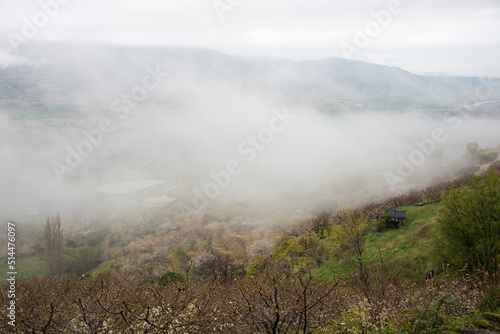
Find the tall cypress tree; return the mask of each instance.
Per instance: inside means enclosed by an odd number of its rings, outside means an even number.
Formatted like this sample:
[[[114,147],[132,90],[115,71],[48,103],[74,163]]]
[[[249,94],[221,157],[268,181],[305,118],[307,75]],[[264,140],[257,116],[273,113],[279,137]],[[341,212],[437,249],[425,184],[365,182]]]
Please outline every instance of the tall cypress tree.
[[[63,241],[60,218],[58,213],[57,217],[49,216],[48,215],[44,229],[44,251],[46,270],[46,274],[52,276],[62,275],[64,272],[64,264]]]

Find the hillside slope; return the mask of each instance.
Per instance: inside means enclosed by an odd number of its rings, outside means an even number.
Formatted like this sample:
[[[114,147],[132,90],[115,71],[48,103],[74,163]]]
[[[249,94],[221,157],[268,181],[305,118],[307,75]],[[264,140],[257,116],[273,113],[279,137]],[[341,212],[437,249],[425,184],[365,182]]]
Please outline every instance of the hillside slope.
[[[439,202],[423,206],[404,206],[397,209],[408,211],[406,224],[398,229],[389,229],[381,232],[377,231],[376,222],[365,222],[360,227],[363,231],[365,242],[364,248],[365,252],[363,256],[369,264],[376,264],[380,262],[380,254],[383,259],[391,257],[387,263],[397,267],[400,276],[411,280],[421,280],[425,271],[432,268],[431,257],[431,243],[435,231],[434,227],[440,206]],[[262,256],[254,260],[250,268],[251,274],[260,272],[269,265],[277,263],[281,264],[285,263],[296,268],[307,268],[312,269],[313,276],[319,278],[325,278],[337,275],[349,275],[352,270],[347,253],[350,245],[346,243],[343,233],[343,228],[339,225],[334,225],[322,234],[307,232],[295,237],[283,237],[278,247],[266,256]]]

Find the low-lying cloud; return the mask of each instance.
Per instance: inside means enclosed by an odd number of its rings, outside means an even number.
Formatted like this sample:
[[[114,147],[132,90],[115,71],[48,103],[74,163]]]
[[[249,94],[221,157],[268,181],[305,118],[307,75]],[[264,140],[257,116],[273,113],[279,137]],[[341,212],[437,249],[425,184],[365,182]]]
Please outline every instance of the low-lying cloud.
[[[213,74],[211,59],[150,58],[142,59],[126,55],[129,59],[119,65],[134,63],[135,67],[112,67],[103,60],[105,67],[98,62],[50,64],[77,70],[68,72],[59,80],[76,83],[59,89],[59,98],[66,99],[64,104],[76,106],[83,114],[58,116],[48,107],[42,115],[28,119],[2,116],[0,122],[2,140],[0,144],[1,212],[4,217],[33,214],[48,215],[58,211],[68,216],[109,215],[120,206],[162,204],[169,206],[181,202],[195,209],[207,209],[214,205],[294,202],[307,211],[326,197],[347,206],[349,201],[360,201],[405,190],[451,174],[464,154],[466,142],[477,142],[481,148],[496,147],[500,142],[498,135],[500,118],[458,115],[445,117],[441,114],[427,115],[421,112],[408,113],[361,110],[357,112],[329,114],[301,101],[301,96],[295,96],[297,103],[291,103],[288,94],[268,88],[283,78],[268,77],[270,85],[259,87],[256,78],[235,72]],[[147,96],[130,109],[126,118],[112,107],[113,101],[132,94],[134,87],[143,83],[148,66],[168,73],[154,90],[147,91]],[[54,88],[49,83],[42,87],[44,103],[54,106]],[[133,182],[134,190],[115,193],[103,192],[98,189],[118,189],[112,185],[126,186],[126,182]],[[80,154],[80,161],[72,166],[68,166],[68,155]],[[58,173],[53,163],[68,167],[68,171]],[[87,99],[88,111],[82,103],[82,95]]]

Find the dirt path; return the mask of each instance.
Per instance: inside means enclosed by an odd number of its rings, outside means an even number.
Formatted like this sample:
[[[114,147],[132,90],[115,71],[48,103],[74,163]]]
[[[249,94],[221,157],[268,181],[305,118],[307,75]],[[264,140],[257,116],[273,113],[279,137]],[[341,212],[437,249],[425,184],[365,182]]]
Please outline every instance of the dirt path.
[[[491,162],[480,166],[479,172],[478,170],[476,173],[476,175],[478,175],[488,170],[489,167],[494,163],[500,161],[500,155],[497,159]]]

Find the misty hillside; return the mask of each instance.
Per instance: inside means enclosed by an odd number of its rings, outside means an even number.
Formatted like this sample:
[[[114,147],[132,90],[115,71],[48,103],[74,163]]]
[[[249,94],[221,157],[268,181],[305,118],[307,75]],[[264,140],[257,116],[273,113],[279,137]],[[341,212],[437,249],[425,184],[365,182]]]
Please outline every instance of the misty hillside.
[[[343,111],[412,111],[416,112],[461,111],[465,97],[475,95],[475,89],[483,84],[479,78],[455,77],[428,77],[416,75],[397,68],[338,58],[331,58],[320,60],[294,61],[264,58],[251,58],[224,54],[213,50],[193,48],[113,47],[96,46],[76,47],[61,45],[50,45],[49,47],[25,49],[20,55],[27,61],[24,65],[0,69],[0,107],[8,112],[10,118],[69,117],[88,115],[100,109],[109,109],[109,101],[103,97],[115,87],[123,87],[126,82],[137,82],[137,78],[143,75],[146,66],[153,68],[159,66],[171,76],[169,80],[178,81],[191,80],[208,85],[214,84],[228,85],[242,92],[256,92],[273,99],[280,98],[283,102],[310,106],[327,113],[337,113]],[[174,106],[182,103],[177,95],[166,93],[147,103],[166,103]],[[500,99],[498,90],[488,100]]]
[[[156,226],[149,220],[146,232],[137,225],[120,226],[97,222],[63,224],[65,276],[44,275],[41,236],[33,237],[27,243],[29,253],[19,257],[18,266],[24,278],[17,283],[19,328],[40,328],[49,333],[72,333],[76,327],[84,333],[95,327],[103,332],[137,330],[156,332],[208,333],[289,333],[290,324],[304,329],[294,333],[350,333],[355,331],[361,333],[471,333],[486,334],[499,332],[500,291],[495,270],[442,263],[438,246],[444,237],[441,227],[453,194],[482,199],[460,208],[461,214],[487,212],[485,222],[490,222],[489,213],[498,215],[498,166],[479,176],[467,175],[451,182],[436,184],[421,191],[413,191],[375,203],[367,203],[361,207],[322,213],[306,220],[285,222],[274,226],[264,223],[241,223],[208,215],[183,222],[176,216],[178,225]],[[403,210],[406,218],[401,226],[391,228],[384,210],[391,207]],[[498,246],[498,224],[490,223],[489,235],[492,248]],[[19,333],[18,327],[13,330],[3,316],[0,327],[4,333]],[[5,302],[10,283],[3,283],[0,301]],[[467,220],[464,225],[454,224],[460,232],[478,222]],[[481,243],[475,239],[464,239],[468,250]],[[452,244],[452,250],[465,246]],[[0,267],[5,273],[8,267],[4,264]],[[34,236],[42,231],[29,231]],[[474,259],[473,251],[466,255]],[[474,234],[482,237],[482,230]]]
[[[0,222],[0,270],[5,280],[0,286],[0,333],[216,333],[221,334],[290,333],[421,333],[500,334],[500,2],[496,0],[458,1],[241,1],[94,1],[42,0],[38,1],[0,1]]]
[[[131,220],[146,214],[160,215],[184,205],[197,208],[237,206],[236,212],[249,211],[257,220],[266,218],[269,211],[277,218],[306,215],[320,203],[356,203],[422,186],[453,175],[460,170],[477,164],[464,158],[467,142],[477,143],[481,149],[497,148],[499,80],[490,78],[423,77],[395,68],[337,58],[301,61],[235,56],[200,48],[78,46],[50,44],[43,47],[32,44],[17,54],[24,64],[3,68],[0,72],[0,158],[9,162],[0,166],[1,197],[6,199],[0,204],[1,213],[7,218],[29,215],[34,220],[45,212],[57,212],[74,217],[98,216]],[[125,184],[132,190],[105,192]],[[228,168],[233,168],[229,179],[220,180]],[[136,189],[137,184],[145,184],[144,188]]]

